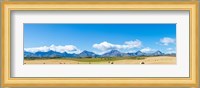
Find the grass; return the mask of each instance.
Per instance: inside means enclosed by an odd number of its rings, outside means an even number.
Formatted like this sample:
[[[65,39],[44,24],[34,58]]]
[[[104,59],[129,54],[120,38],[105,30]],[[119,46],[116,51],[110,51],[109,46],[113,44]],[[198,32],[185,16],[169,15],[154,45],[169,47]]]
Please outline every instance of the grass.
[[[90,57],[84,58],[76,57],[78,58],[67,58],[51,57],[47,57],[37,58],[39,57],[24,58],[24,64],[141,64],[141,62],[144,62],[146,64],[176,64],[176,56],[169,56],[165,55],[163,56],[135,56],[119,57],[101,57],[103,58],[99,57],[95,58]]]
[[[26,57],[23,59],[28,60],[44,60],[51,59],[66,60],[72,60],[80,62],[102,62],[109,61],[124,60],[129,60],[127,59],[134,60],[142,60],[146,58],[144,57],[104,57],[90,58],[66,58],[52,57],[44,57],[40,58],[36,57],[26,58]]]

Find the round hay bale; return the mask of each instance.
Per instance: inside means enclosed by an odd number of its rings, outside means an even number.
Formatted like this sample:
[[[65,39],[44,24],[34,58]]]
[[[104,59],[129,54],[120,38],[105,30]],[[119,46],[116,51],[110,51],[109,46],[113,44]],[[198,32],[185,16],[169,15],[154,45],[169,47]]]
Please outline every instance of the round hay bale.
[[[142,64],[146,64],[143,62],[139,63]]]

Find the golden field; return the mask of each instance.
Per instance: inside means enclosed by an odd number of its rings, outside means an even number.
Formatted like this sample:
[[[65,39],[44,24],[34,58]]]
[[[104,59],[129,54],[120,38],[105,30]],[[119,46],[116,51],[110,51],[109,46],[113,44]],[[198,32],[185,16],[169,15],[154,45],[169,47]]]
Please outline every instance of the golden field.
[[[176,64],[176,57],[174,56],[149,56],[145,57],[145,56],[143,57],[123,57],[107,58],[83,58],[79,59],[75,58],[63,58],[47,59],[36,59],[30,60],[26,59],[24,60],[24,64],[142,64],[140,63],[147,64]]]

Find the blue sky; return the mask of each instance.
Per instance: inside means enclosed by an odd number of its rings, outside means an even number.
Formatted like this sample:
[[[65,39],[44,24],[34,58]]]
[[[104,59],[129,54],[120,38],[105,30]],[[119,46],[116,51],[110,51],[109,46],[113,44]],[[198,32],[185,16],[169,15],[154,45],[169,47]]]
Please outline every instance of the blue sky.
[[[139,50],[141,50],[145,52],[159,50],[166,53],[169,52],[175,52],[176,50],[176,24],[24,24],[24,46],[25,50],[34,51],[46,49],[48,50],[52,48],[55,50],[65,52],[63,51],[73,52],[86,50],[91,51],[98,53],[102,53],[108,51],[112,49],[116,49],[123,52],[133,52]],[[51,48],[47,48],[50,47],[51,45]],[[45,46],[46,48],[43,47]],[[66,49],[68,50],[63,50]]]

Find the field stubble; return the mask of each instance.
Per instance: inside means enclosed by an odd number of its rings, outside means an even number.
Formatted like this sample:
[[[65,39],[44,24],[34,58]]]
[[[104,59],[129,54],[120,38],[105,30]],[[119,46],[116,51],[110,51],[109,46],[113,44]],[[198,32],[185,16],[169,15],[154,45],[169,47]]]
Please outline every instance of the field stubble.
[[[147,64],[176,64],[176,57],[174,56],[151,56],[149,57],[120,57],[104,58],[81,58],[77,59],[73,58],[66,58],[44,59],[36,59],[30,60],[26,59],[24,60],[24,64],[142,64],[140,63]]]

